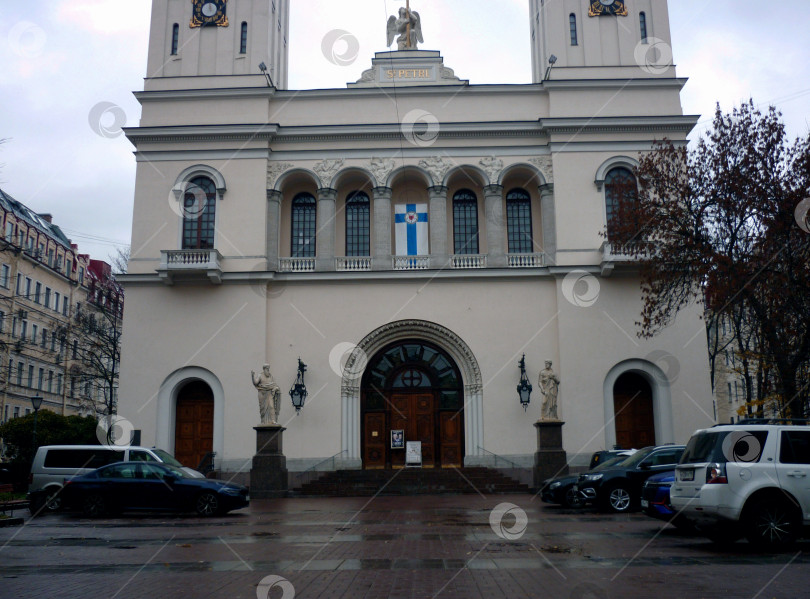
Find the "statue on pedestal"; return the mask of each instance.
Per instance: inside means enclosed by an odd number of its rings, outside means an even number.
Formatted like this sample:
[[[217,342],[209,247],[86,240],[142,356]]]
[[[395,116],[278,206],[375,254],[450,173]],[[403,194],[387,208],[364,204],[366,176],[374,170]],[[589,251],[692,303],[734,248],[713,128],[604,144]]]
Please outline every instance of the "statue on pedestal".
[[[275,382],[271,373],[269,364],[264,364],[262,371],[257,377],[255,371],[251,371],[252,383],[257,388],[261,420],[261,425],[278,425],[278,421],[281,405],[281,391],[279,387]]]
[[[388,21],[387,28],[387,46],[391,46],[396,35],[399,34],[397,41],[399,51],[408,50],[418,50],[417,44],[424,41],[423,38],[419,13],[410,10],[408,0],[408,6],[399,10],[399,17],[391,16]]]
[[[544,397],[542,403],[541,420],[546,421],[558,421],[557,405],[558,389],[560,382],[559,378],[552,369],[552,361],[545,361],[545,369],[540,372],[538,383],[540,390]]]

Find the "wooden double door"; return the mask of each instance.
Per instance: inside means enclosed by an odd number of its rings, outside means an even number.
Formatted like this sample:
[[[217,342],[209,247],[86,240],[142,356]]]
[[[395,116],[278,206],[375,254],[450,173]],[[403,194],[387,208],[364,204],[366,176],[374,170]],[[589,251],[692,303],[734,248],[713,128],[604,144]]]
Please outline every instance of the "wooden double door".
[[[195,381],[185,386],[178,395],[176,410],[175,451],[175,458],[185,466],[193,468],[197,468],[205,455],[213,450],[213,428],[214,406],[213,393],[208,385],[201,381]]]
[[[616,442],[619,447],[626,449],[634,448],[638,449],[656,444],[652,390],[648,382],[638,374],[628,373],[621,376],[614,387],[614,407],[616,435]]]
[[[404,430],[404,441],[421,441],[422,459],[422,468],[443,467],[461,467],[463,460],[463,411],[438,411],[436,396],[431,392],[411,392],[409,393],[392,393],[388,399],[388,409],[384,411],[368,412],[363,415],[364,469],[401,468],[405,466],[405,449],[391,449],[391,430]]]

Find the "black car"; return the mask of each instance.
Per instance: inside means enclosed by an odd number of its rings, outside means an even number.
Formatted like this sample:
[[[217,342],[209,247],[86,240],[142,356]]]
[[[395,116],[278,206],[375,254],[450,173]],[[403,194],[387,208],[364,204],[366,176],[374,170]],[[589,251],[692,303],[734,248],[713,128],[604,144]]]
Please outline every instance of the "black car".
[[[609,460],[618,456],[626,456],[636,451],[637,450],[631,450],[615,449],[613,450],[601,450],[593,453],[590,462],[588,470],[591,470],[603,464]]]
[[[579,478],[579,474],[570,474],[543,481],[541,488],[541,498],[544,502],[549,503],[560,504],[570,508],[580,507],[583,503],[581,496],[574,488]],[[588,470],[588,473],[598,469],[605,468],[618,463],[624,460],[633,453],[633,449],[628,451],[623,451],[618,455],[614,455],[608,458],[597,466]]]
[[[67,480],[62,492],[63,506],[67,509],[76,509],[91,517],[134,510],[169,511],[193,511],[202,516],[211,516],[246,507],[249,503],[248,489],[244,486],[207,479],[191,478],[180,468],[163,464],[138,462],[120,462],[102,467],[90,473]]]
[[[681,445],[665,445],[644,448],[618,464],[593,472],[580,474],[576,488],[585,503],[596,503],[601,508],[615,512],[626,512],[638,508],[643,484],[651,476],[672,469],[679,461],[685,447]]]

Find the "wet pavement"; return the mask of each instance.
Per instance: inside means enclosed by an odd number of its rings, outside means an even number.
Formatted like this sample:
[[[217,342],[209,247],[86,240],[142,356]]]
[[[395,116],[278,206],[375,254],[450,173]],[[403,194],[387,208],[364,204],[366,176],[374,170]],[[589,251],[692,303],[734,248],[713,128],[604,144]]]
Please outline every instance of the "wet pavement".
[[[762,554],[744,542],[723,551],[702,538],[689,535],[639,514],[611,515],[562,509],[544,504],[530,495],[460,495],[407,497],[288,499],[253,501],[251,507],[217,518],[141,515],[94,520],[62,513],[27,521],[24,527],[0,529],[0,598],[181,598],[274,599],[311,598],[452,598],[475,599],[535,597],[559,599],[706,598],[794,598],[806,596],[810,576],[810,542],[805,541],[783,554]]]

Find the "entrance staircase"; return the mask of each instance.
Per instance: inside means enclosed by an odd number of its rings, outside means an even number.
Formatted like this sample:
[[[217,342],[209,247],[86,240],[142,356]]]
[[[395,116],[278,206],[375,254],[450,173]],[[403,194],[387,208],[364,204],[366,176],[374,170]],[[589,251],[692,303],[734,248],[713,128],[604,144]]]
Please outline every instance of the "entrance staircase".
[[[330,472],[292,491],[295,496],[372,496],[450,494],[480,493],[487,494],[518,494],[531,492],[529,487],[510,478],[496,470],[482,467],[471,467],[467,468],[427,469],[408,468],[400,470],[339,470]]]

